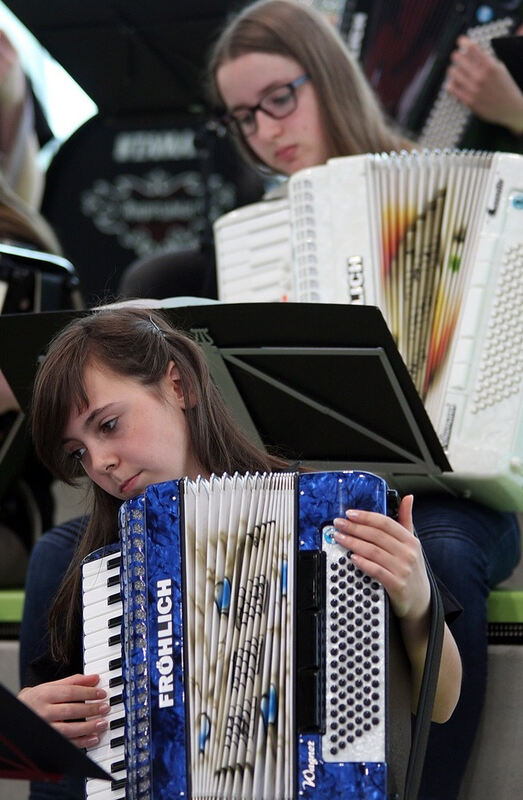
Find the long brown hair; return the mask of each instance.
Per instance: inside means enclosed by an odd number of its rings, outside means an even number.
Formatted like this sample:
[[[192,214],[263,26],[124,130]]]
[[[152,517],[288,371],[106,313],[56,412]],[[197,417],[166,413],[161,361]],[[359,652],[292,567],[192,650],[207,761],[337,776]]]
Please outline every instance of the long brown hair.
[[[188,335],[175,329],[161,313],[137,308],[108,308],[75,319],[54,338],[37,373],[33,393],[32,416],[32,435],[38,456],[56,477],[72,485],[83,472],[79,463],[66,454],[60,444],[65,426],[72,411],[82,412],[89,404],[83,381],[86,365],[94,363],[151,388],[159,384],[171,361],[177,366],[184,395],[190,439],[197,462],[209,473],[264,471],[284,468],[288,463],[254,446],[232,418],[211,378],[202,350]],[[121,502],[93,483],[92,488],[93,501],[90,520],[52,607],[50,616],[51,650],[53,658],[67,662],[71,661],[78,631],[80,608],[80,563],[85,556],[94,550],[117,540],[117,513]]]
[[[225,105],[217,84],[217,72],[222,65],[250,52],[274,53],[295,60],[309,77],[320,101],[320,109],[329,157],[354,155],[369,152],[379,152],[412,148],[412,143],[393,131],[386,123],[378,102],[361,69],[349,52],[334,27],[317,11],[291,0],[262,0],[248,6],[230,19],[212,48],[208,62],[208,94],[213,105],[218,109],[223,109]],[[238,138],[238,145],[246,158],[257,166],[266,168],[250,148],[247,140]]]

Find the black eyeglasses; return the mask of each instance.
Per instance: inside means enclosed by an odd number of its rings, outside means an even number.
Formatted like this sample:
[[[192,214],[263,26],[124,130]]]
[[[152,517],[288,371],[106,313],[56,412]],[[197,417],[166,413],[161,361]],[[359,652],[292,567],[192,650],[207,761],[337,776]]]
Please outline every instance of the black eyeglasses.
[[[222,116],[222,120],[234,134],[239,134],[246,138],[252,136],[257,130],[256,112],[260,110],[272,118],[281,119],[291,114],[297,107],[296,89],[309,79],[308,75],[304,74],[293,81],[270,90],[267,94],[263,96],[258,104],[250,107],[241,107],[232,112],[227,113]]]

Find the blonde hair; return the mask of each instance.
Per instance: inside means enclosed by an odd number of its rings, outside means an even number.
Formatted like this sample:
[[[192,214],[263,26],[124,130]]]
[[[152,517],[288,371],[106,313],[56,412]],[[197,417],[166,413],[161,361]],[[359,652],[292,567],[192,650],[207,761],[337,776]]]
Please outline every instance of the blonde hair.
[[[24,244],[32,246],[43,252],[57,255],[61,255],[61,248],[57,238],[48,223],[39,213],[28,206],[9,186],[2,174],[0,172],[0,240],[7,240],[16,244]]]
[[[250,52],[274,53],[292,59],[300,65],[308,76],[320,101],[320,109],[329,157],[412,148],[411,142],[394,133],[386,123],[379,104],[360,67],[348,51],[336,30],[319,12],[291,0],[261,0],[248,6],[230,20],[213,46],[208,63],[208,94],[215,108],[224,108],[225,104],[217,83],[217,72],[222,65]],[[258,167],[265,166],[252,151],[245,139],[239,139],[238,143],[243,154]]]

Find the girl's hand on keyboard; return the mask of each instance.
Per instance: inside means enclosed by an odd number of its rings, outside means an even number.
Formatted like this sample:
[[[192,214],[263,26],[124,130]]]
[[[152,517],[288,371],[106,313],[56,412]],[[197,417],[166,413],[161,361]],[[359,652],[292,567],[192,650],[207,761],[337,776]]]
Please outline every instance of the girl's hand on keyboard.
[[[106,691],[97,687],[99,676],[77,674],[67,678],[22,689],[17,697],[53,726],[59,732],[79,747],[89,747],[98,743],[100,733],[107,729],[107,722],[103,718],[109,709]]]

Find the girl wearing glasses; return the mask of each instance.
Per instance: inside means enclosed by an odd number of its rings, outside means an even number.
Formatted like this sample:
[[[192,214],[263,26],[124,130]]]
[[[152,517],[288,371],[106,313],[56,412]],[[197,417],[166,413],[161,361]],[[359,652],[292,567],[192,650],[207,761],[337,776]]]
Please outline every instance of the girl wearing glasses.
[[[287,0],[270,0],[250,5],[225,28],[212,51],[209,63],[209,91],[214,107],[225,109],[222,119],[235,137],[242,152],[256,166],[289,176],[300,169],[322,163],[329,157],[412,148],[412,143],[396,134],[386,125],[377,102],[358,65],[351,57],[335,31],[317,12]]]
[[[318,12],[289,0],[263,0],[247,7],[229,22],[214,45],[209,62],[209,86],[212,102],[224,111],[223,118],[245,157],[260,169],[288,177],[303,168],[321,164],[331,157],[413,148],[413,144],[388,127],[366,79],[332,26]],[[430,738],[420,798],[456,798],[477,728],[485,694],[487,657],[486,603],[490,588],[508,577],[519,560],[520,535],[515,514],[497,512],[467,500],[446,495],[417,496],[414,506],[414,523],[434,571],[465,609],[452,628],[461,653],[465,673],[461,697],[452,719],[443,727],[435,726]]]

